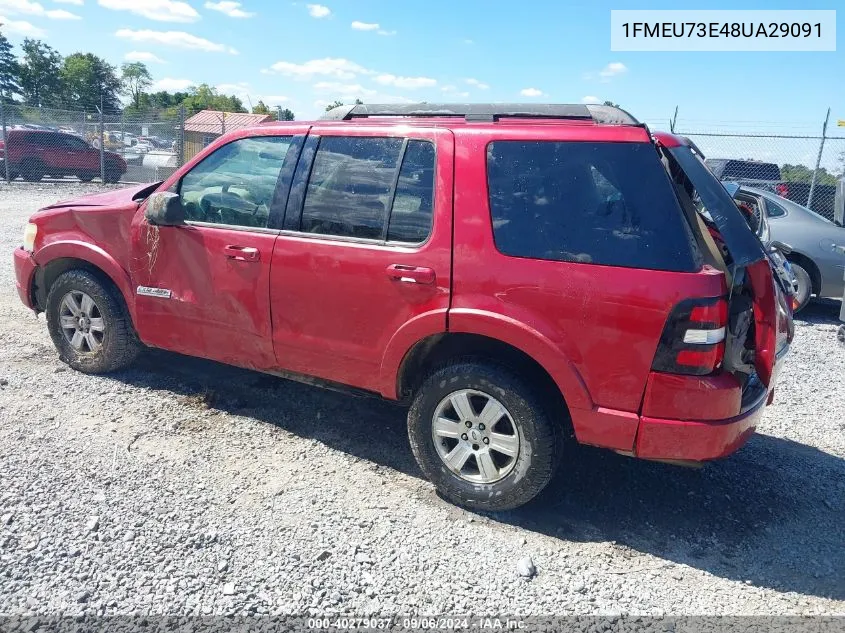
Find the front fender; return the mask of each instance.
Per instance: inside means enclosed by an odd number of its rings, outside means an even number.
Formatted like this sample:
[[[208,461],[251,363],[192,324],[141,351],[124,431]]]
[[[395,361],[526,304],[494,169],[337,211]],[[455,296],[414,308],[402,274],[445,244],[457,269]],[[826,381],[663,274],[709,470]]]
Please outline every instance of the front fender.
[[[135,317],[134,295],[130,278],[128,272],[120,266],[112,256],[101,248],[91,243],[75,240],[63,240],[46,244],[35,253],[33,257],[37,265],[42,269],[53,261],[64,258],[72,258],[87,262],[101,270],[110,278],[122,294],[133,321]]]

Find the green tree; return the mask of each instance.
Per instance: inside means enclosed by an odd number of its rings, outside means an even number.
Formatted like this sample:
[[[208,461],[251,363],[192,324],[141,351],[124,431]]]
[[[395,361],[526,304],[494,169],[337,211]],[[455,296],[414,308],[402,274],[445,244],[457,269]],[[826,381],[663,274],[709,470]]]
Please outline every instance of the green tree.
[[[620,107],[619,105],[609,100],[605,100],[603,103],[603,105],[607,106],[616,107]]]
[[[325,107],[325,111],[329,111],[336,107],[339,107],[344,105],[343,101],[337,100],[333,101],[335,102],[329,104]]]
[[[121,81],[117,76],[115,67],[109,64],[101,58],[91,53],[75,53],[65,58],[61,74],[66,102],[76,108],[93,110],[102,104],[104,112],[116,112],[121,110],[119,95],[121,88]]]
[[[257,104],[252,108],[252,113],[255,114],[270,115],[274,114],[262,100],[259,100]]]
[[[62,80],[62,58],[57,51],[39,40],[25,38],[22,46],[23,54],[20,64],[20,83],[21,93],[27,105],[38,106],[58,105],[61,98]]]
[[[295,120],[295,116],[293,112],[289,109],[285,108],[280,110],[278,114],[278,120],[285,121],[291,121]]]
[[[12,51],[12,45],[0,30],[0,98],[5,102],[10,102],[14,94],[20,93],[19,79],[20,73],[20,67]]]
[[[140,62],[133,62],[131,63],[124,63],[121,68],[121,76],[123,89],[123,93],[129,96],[135,108],[140,109],[141,98],[145,90],[152,85],[152,76],[144,63]]]
[[[781,168],[781,175],[783,179],[788,182],[796,182],[811,183],[813,175],[813,170],[803,165],[784,164]],[[832,185],[836,185],[837,181],[837,177],[829,172],[824,168],[820,168],[816,178],[816,184]]]
[[[229,112],[236,112],[243,113],[247,112],[243,105],[242,101],[237,97],[232,95],[220,95],[215,88],[205,84],[201,84],[191,89],[189,95],[181,102],[186,110],[186,115],[190,116],[202,110],[211,110]]]

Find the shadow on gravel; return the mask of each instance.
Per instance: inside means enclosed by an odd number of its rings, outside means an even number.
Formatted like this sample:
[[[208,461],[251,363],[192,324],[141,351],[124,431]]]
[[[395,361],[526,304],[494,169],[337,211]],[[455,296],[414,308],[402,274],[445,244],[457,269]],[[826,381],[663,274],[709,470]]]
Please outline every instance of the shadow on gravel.
[[[799,322],[803,321],[812,324],[821,324],[840,325],[839,316],[841,305],[841,301],[832,299],[814,299],[800,312],[795,316],[795,320]]]
[[[590,447],[572,447],[553,484],[534,502],[516,511],[491,515],[493,520],[574,542],[614,541],[620,551],[619,560],[632,559],[616,573],[638,573],[655,565],[636,560],[641,552],[752,585],[842,600],[845,594],[845,460],[793,441],[758,434],[737,455],[697,470],[635,460]],[[114,375],[115,379],[138,386],[182,394],[188,402],[258,419],[302,437],[313,438],[337,450],[416,477],[421,477],[407,442],[404,408],[377,399],[357,398],[203,360],[153,350],[134,369]],[[814,323],[835,323],[839,302],[812,304],[800,317]]]

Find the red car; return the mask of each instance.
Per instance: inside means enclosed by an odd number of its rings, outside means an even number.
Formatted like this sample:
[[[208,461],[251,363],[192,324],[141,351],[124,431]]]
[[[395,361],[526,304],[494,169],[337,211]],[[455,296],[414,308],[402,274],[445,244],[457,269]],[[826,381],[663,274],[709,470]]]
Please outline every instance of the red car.
[[[48,130],[18,129],[7,130],[5,142],[0,138],[0,159],[9,160],[9,168],[11,179],[20,176],[25,180],[34,182],[39,181],[45,176],[61,177],[74,175],[85,183],[101,175],[101,164],[100,151],[92,147],[82,139],[72,134]],[[110,152],[104,152],[103,163],[106,183],[117,183],[126,170],[126,164],[120,155]],[[6,167],[0,163],[4,176]]]
[[[50,333],[62,359],[80,372],[101,373],[123,368],[147,345],[328,386],[341,386],[407,402],[410,443],[422,470],[445,496],[468,507],[491,510],[517,507],[540,493],[573,440],[645,459],[697,462],[723,457],[739,448],[753,431],[772,395],[779,363],[792,338],[792,316],[764,249],[723,187],[681,138],[651,132],[622,110],[603,106],[449,105],[425,104],[404,106],[343,106],[319,121],[274,123],[225,134],[164,182],[57,203],[34,214],[14,258],[20,297],[27,306],[46,313]]]

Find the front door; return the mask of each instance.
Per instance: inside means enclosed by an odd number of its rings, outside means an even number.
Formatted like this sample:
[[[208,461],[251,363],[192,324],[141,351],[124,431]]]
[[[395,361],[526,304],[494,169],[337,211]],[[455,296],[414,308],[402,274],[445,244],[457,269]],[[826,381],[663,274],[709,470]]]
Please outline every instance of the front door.
[[[285,369],[369,390],[388,392],[379,376],[385,354],[393,339],[413,331],[445,331],[450,296],[453,138],[450,130],[412,130],[355,124],[348,127],[314,126],[304,147],[285,214],[284,229],[275,242],[271,275],[271,299],[274,343],[278,364]]]
[[[221,146],[190,168],[169,190],[179,193],[186,215],[185,226],[152,227],[143,218],[144,206],[133,224],[133,280],[136,287],[137,329],[142,340],[149,345],[242,366],[266,369],[275,366],[271,335],[269,293],[270,265],[278,229],[274,227],[274,212],[284,202],[276,199],[277,187],[284,186],[280,173],[287,155],[298,154],[298,145],[292,136],[269,135],[241,138]]]

